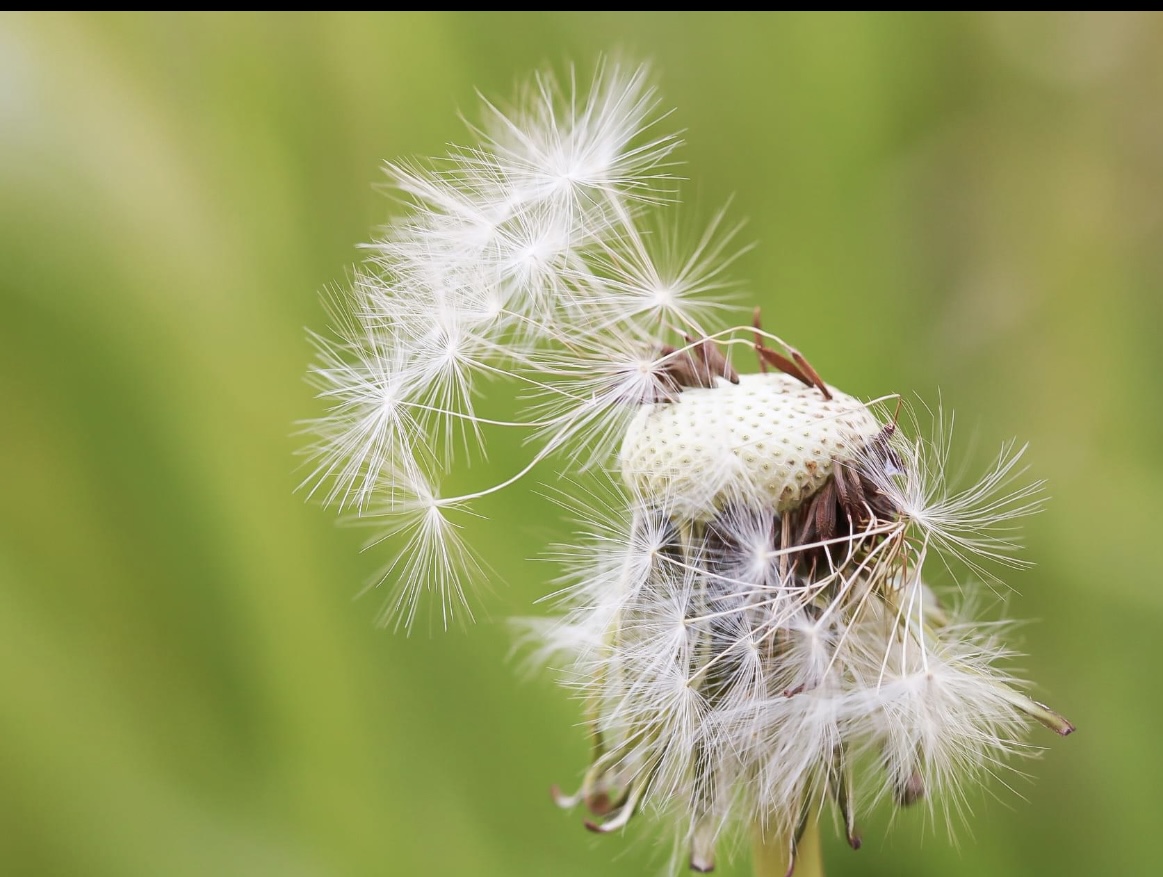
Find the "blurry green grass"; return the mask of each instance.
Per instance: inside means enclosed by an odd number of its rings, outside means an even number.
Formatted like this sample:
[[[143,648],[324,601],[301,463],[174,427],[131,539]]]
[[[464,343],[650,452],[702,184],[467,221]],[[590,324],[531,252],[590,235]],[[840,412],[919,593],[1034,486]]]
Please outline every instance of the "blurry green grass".
[[[464,134],[455,112],[473,112],[475,88],[502,97],[527,70],[616,50],[653,62],[665,102],[686,134],[686,212],[703,218],[729,198],[755,246],[736,270],[770,326],[805,350],[829,380],[863,396],[912,390],[931,403],[940,396],[987,446],[1018,435],[1053,499],[1027,530],[1035,570],[1014,575],[1013,614],[1039,620],[1024,630],[1028,673],[1081,730],[1023,768],[1035,779],[992,787],[957,849],[908,813],[887,836],[883,812],[870,819],[860,854],[829,847],[831,874],[1149,874],[1163,768],[1156,741],[1163,591],[1154,528],[1159,518],[1163,296],[1163,16],[651,15],[38,15],[0,14],[0,874],[27,875],[643,874],[661,866],[645,822],[621,838],[596,839],[548,803],[548,785],[574,781],[585,762],[576,706],[546,680],[521,682],[508,656],[507,615],[530,613],[545,590],[543,565],[518,563],[533,544],[567,537],[568,525],[499,501],[484,529],[498,577],[482,623],[465,632],[399,637],[373,628],[379,596],[351,599],[385,558],[358,554],[359,536],[295,495],[295,422],[320,410],[301,379],[310,355],[304,327],[323,328],[317,291],[344,278],[358,244],[393,208],[374,188],[382,159],[439,152]],[[516,446],[493,455],[500,469],[521,459]]]

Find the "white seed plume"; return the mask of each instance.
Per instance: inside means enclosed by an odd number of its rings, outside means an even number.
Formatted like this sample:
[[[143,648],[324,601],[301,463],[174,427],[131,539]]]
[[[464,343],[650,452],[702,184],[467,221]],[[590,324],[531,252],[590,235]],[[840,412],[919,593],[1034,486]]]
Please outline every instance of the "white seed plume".
[[[644,805],[671,813],[684,859],[696,870],[711,869],[720,837],[742,829],[785,840],[790,865],[803,827],[833,801],[851,845],[859,846],[855,817],[869,797],[959,812],[965,786],[1027,748],[1021,739],[1030,718],[1066,735],[1068,721],[1026,696],[1001,666],[1009,654],[992,627],[941,601],[925,577],[930,550],[946,567],[992,577],[990,561],[1013,561],[1013,522],[1037,507],[1037,485],[1013,486],[1021,453],[1004,449],[995,468],[974,486],[954,492],[944,482],[948,444],[906,437],[895,416],[826,384],[801,354],[758,325],[722,326],[735,231],[719,214],[687,248],[661,219],[676,196],[669,168],[678,138],[656,130],[663,116],[645,70],[602,62],[588,87],[538,74],[510,106],[487,101],[474,143],[431,162],[398,162],[386,168],[409,210],[372,242],[348,289],[330,295],[333,334],[313,337],[319,354],[310,376],[327,411],[309,425],[307,489],[327,504],[379,528],[375,540],[397,546],[377,581],[391,590],[383,621],[409,629],[431,606],[444,626],[470,615],[472,587],[482,568],[460,517],[489,494],[523,488],[534,470],[549,471],[571,507],[599,494],[610,498],[583,513],[575,544],[561,548],[560,616],[527,624],[537,657],[555,664],[585,703],[594,753],[579,793],[558,800],[587,806],[600,833],[623,828]],[[492,435],[517,430],[529,452],[525,466],[467,493],[441,493],[441,482],[485,454]],[[518,403],[518,415],[490,416],[500,395]],[[856,766],[878,765],[875,780],[853,776]]]

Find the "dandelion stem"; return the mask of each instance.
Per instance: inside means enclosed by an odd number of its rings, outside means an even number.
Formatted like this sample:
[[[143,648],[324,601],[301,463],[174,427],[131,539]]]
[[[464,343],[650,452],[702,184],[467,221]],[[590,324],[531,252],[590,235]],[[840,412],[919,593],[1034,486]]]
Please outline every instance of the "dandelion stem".
[[[773,825],[755,827],[753,838],[753,877],[799,877],[824,877],[818,818],[810,817],[802,835],[795,845],[794,863],[791,856],[792,844],[783,831],[775,831]]]

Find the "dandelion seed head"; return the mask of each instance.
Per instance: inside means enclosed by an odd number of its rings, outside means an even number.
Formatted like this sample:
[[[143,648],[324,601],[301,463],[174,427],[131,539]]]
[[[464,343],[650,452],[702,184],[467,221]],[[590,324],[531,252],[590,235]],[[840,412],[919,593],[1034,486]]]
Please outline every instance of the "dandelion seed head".
[[[431,161],[393,161],[386,169],[405,211],[369,243],[348,287],[329,294],[333,332],[312,337],[318,355],[309,376],[325,412],[308,423],[306,491],[375,530],[366,550],[389,554],[371,586],[386,592],[382,623],[410,631],[425,614],[444,627],[467,620],[487,575],[471,525],[476,504],[499,492],[527,489],[535,473],[547,473],[576,519],[570,539],[550,552],[562,571],[546,589],[553,615],[523,621],[519,639],[584,703],[592,755],[577,795],[554,794],[563,806],[585,805],[599,834],[623,829],[642,809],[656,812],[676,837],[676,862],[709,871],[722,847],[751,832],[781,841],[794,864],[797,830],[833,807],[852,847],[861,845],[856,819],[878,800],[923,805],[952,824],[965,818],[969,790],[1030,750],[1023,737],[1031,720],[1067,735],[1074,726],[1029,696],[1007,670],[1001,628],[978,622],[931,583],[934,563],[941,563],[963,596],[976,586],[955,573],[953,560],[993,586],[998,565],[1020,565],[1014,523],[1039,506],[1039,483],[1023,480],[1024,450],[1006,445],[984,477],[951,487],[947,430],[927,439],[875,401],[863,401],[828,384],[800,352],[759,324],[724,325],[736,287],[727,274],[741,250],[722,210],[700,231],[684,237],[673,220],[675,135],[661,130],[665,115],[646,69],[603,61],[590,76],[536,74],[510,103],[483,98],[483,121],[468,124],[473,141]],[[475,476],[494,436],[516,433],[527,457],[516,470],[453,497],[435,487]]]

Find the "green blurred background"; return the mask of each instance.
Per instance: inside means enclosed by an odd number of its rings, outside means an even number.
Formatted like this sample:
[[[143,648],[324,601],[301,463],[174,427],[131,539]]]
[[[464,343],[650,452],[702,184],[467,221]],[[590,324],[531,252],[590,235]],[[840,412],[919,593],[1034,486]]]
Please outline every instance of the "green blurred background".
[[[0,875],[633,875],[658,873],[665,861],[647,824],[601,839],[549,803],[550,783],[574,784],[586,762],[578,708],[546,678],[519,679],[505,618],[534,611],[548,569],[521,560],[569,528],[498,500],[481,526],[498,579],[481,622],[465,631],[398,636],[374,627],[380,596],[353,598],[384,558],[359,553],[360,536],[296,494],[295,421],[321,411],[302,379],[310,354],[304,327],[324,328],[318,291],[345,278],[356,248],[394,208],[376,189],[382,159],[438,153],[466,136],[456,111],[476,115],[475,89],[503,98],[535,66],[589,63],[604,50],[651,62],[674,124],[686,130],[687,211],[705,219],[729,197],[754,247],[734,270],[773,328],[801,348],[829,380],[860,396],[902,391],[952,407],[986,448],[1014,435],[1030,442],[1033,475],[1048,480],[1050,503],[1025,529],[1035,569],[1012,576],[1011,614],[1036,621],[1021,629],[1025,671],[1080,730],[1066,741],[1035,731],[1045,755],[974,798],[976,816],[954,845],[916,813],[868,818],[859,854],[826,841],[832,875],[1153,874],[1161,812],[1163,623],[1158,498],[1163,489],[1163,344],[1163,16],[478,14],[296,15],[1,15],[0,28]],[[493,462],[508,472],[522,454],[502,447]],[[745,859],[720,872],[746,874]]]

